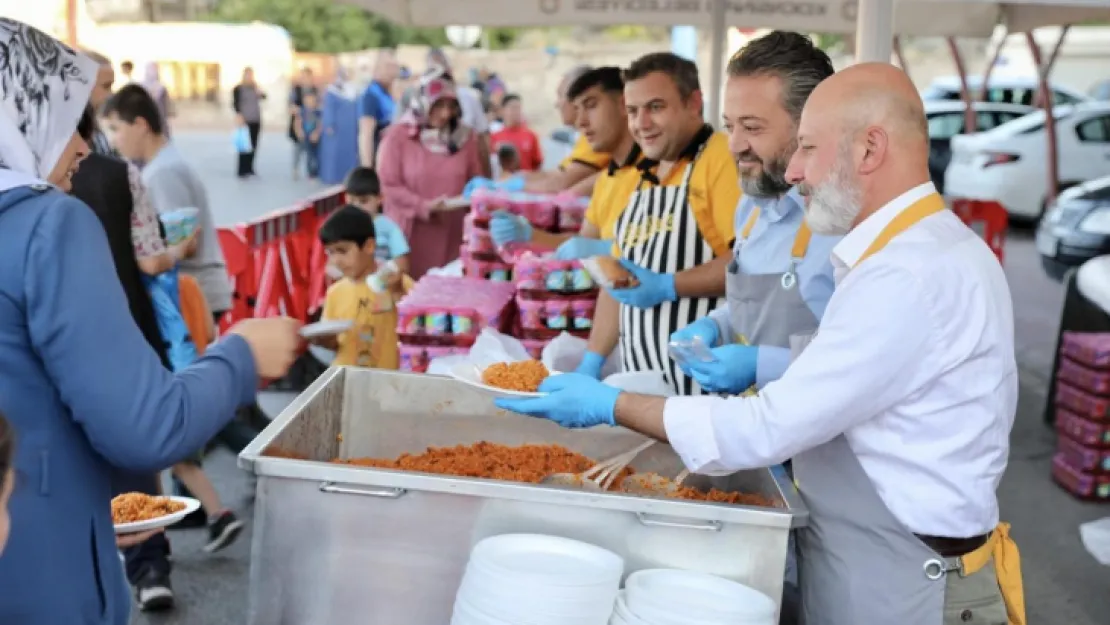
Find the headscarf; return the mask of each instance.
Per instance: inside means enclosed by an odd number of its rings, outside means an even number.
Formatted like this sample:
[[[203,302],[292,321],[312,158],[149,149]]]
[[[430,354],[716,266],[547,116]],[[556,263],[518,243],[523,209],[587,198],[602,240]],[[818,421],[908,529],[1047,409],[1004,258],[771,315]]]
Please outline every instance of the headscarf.
[[[148,92],[155,101],[161,103],[167,90],[160,80],[160,73],[158,65],[153,62],[149,62],[145,67],[145,72],[144,79],[141,84],[146,88]]]
[[[469,137],[470,128],[461,122],[461,113],[444,128],[436,129],[428,126],[428,114],[437,103],[445,99],[458,100],[456,89],[453,81],[444,76],[443,68],[434,67],[422,77],[418,92],[411,100],[408,108],[397,122],[409,128],[410,137],[419,140],[430,152],[455,154]]]
[[[31,26],[8,18],[0,18],[0,191],[22,186],[44,184],[68,145],[89,99],[99,67],[96,62]]]
[[[349,71],[343,67],[339,67],[336,71],[336,76],[334,81],[328,86],[327,90],[345,99],[352,100],[356,99],[358,94],[356,88],[350,81]]]

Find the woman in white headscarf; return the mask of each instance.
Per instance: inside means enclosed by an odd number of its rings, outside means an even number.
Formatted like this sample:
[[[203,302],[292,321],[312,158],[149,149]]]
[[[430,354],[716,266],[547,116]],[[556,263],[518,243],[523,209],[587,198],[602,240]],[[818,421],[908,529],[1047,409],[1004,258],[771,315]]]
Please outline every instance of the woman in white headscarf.
[[[255,321],[239,326],[190,367],[175,375],[166,370],[131,318],[101,224],[87,206],[65,193],[88,147],[74,131],[88,101],[97,69],[96,63],[26,24],[0,17],[0,414],[7,416],[16,434],[15,469],[18,478],[9,506],[12,536],[0,561],[0,623],[48,625],[127,625],[131,603],[119,560],[109,503],[111,467],[150,472],[160,470],[200,449],[234,414],[238,406],[253,402],[259,376],[280,377],[291,362],[298,344],[296,324],[286,319]]]

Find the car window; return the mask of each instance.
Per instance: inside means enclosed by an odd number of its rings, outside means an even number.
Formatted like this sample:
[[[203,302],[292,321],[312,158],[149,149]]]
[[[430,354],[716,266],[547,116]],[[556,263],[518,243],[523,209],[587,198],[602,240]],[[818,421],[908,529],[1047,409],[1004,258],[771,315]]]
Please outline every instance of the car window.
[[[957,134],[963,133],[964,123],[963,114],[959,112],[952,113],[940,113],[927,117],[928,125],[928,134],[931,139],[950,139]]]
[[[1076,125],[1076,133],[1079,139],[1084,142],[1106,143],[1110,143],[1110,116],[1102,116],[1093,118]]]
[[[1075,97],[1067,93],[1058,91],[1054,91],[1054,104],[1058,105],[1063,104],[1074,104],[1080,101],[1080,98]]]

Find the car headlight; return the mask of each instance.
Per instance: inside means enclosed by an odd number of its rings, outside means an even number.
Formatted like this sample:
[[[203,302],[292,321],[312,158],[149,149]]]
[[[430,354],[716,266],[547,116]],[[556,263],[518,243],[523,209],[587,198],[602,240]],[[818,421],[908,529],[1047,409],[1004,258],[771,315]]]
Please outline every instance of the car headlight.
[[[1079,222],[1079,230],[1083,232],[1094,234],[1110,235],[1110,207],[1094,210]]]

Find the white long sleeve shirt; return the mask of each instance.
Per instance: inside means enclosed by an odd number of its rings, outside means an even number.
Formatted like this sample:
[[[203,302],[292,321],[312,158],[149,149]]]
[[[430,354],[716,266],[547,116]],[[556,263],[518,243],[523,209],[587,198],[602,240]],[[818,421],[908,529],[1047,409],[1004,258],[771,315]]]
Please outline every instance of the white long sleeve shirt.
[[[991,531],[999,521],[996,489],[1008,462],[1010,432],[1016,412],[1018,381],[1015,358],[1012,301],[1001,265],[983,241],[947,209],[921,220],[861,264],[861,257],[883,229],[906,207],[936,190],[930,182],[910,190],[866,219],[835,247],[832,255],[837,285],[815,338],[779,380],[769,384],[752,398],[686,397],[668,399],[663,419],[670,443],[692,472],[716,474],[769,466],[844,434],[876,490],[895,517],[917,534],[968,538]]]

